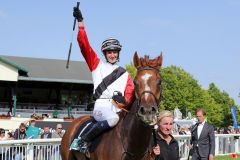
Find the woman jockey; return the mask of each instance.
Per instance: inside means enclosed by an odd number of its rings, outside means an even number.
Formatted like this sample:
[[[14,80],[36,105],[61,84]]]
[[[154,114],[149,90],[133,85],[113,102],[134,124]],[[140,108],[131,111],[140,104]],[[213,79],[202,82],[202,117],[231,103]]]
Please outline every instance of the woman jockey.
[[[134,87],[132,80],[129,74],[123,68],[118,66],[117,63],[119,60],[119,54],[122,47],[117,39],[111,38],[107,39],[103,41],[101,49],[105,57],[106,62],[101,61],[95,52],[91,47],[88,40],[87,35],[84,28],[83,18],[81,12],[78,8],[74,7],[73,15],[78,21],[79,30],[77,39],[83,56],[85,59],[92,74],[94,86],[94,94],[95,103],[93,112],[93,116],[96,121],[87,132],[86,134],[82,135],[80,139],[75,139],[71,145],[70,149],[74,150],[78,150],[81,152],[86,152],[89,143],[96,137],[108,129],[114,127],[118,123],[119,119],[117,112],[121,111],[121,108],[127,106],[131,101],[133,95]],[[115,103],[113,103],[113,99]]]

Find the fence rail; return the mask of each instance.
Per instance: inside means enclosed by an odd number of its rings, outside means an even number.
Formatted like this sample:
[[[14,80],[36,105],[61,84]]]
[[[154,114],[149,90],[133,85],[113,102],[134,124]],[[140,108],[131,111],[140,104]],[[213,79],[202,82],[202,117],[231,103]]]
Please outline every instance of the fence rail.
[[[61,160],[60,153],[60,145],[61,139],[59,138],[55,138],[57,139],[34,139],[18,140],[0,141],[0,160]]]
[[[58,114],[59,118],[67,117],[66,116],[68,115],[68,111],[66,110],[57,110],[41,109],[16,109],[17,116],[18,115],[20,115],[20,117],[28,117],[28,118],[34,113],[38,115],[47,114],[51,115],[52,117],[53,112],[56,111],[57,111],[59,115]],[[78,117],[80,115],[88,115],[92,114],[92,111],[85,111],[85,110],[80,108],[79,110],[74,109],[70,111],[72,112],[71,113],[74,117]],[[1,108],[0,106],[0,114],[4,114],[8,113],[9,109],[10,108]]]
[[[16,140],[0,141],[0,160],[61,160],[60,153],[60,146],[61,140],[62,139],[59,138],[55,139],[36,139]],[[216,155],[225,155],[233,153],[240,153],[240,139],[239,141],[240,134],[216,134],[215,137],[215,151]],[[188,154],[189,150],[188,146],[190,142],[190,135],[175,135],[174,137],[176,138],[179,144],[180,154],[180,156],[181,160],[187,159]]]

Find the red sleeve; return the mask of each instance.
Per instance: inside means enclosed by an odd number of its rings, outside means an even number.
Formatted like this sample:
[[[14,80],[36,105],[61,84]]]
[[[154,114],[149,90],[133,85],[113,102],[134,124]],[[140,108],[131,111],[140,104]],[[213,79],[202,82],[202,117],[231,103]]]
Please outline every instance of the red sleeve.
[[[77,38],[81,52],[86,61],[91,72],[96,69],[100,61],[100,60],[95,52],[91,47],[87,37],[87,35],[85,31],[84,27],[79,27],[78,36]]]
[[[134,91],[134,85],[132,79],[130,75],[128,75],[127,85],[126,86],[124,94],[125,96],[127,107],[131,102],[133,97]]]

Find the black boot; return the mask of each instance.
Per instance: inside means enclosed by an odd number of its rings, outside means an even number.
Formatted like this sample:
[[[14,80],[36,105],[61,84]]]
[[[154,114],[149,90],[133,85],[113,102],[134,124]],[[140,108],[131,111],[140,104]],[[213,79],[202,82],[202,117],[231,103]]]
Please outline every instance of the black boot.
[[[84,143],[83,142],[83,140],[81,140],[82,134],[85,135],[83,134],[84,133],[89,131],[92,127],[94,125],[95,121],[92,122],[88,125],[84,127],[84,128],[83,133],[82,132],[81,131],[77,138],[74,139],[70,146],[70,150],[80,151],[80,144]]]
[[[80,152],[85,153],[88,151],[89,142],[91,142],[93,140],[102,133],[110,128],[110,126],[109,126],[107,121],[106,120],[104,121],[98,122],[94,124],[90,130],[81,137],[80,144]]]
[[[104,121],[98,122],[93,125],[88,132],[83,135],[82,138],[85,142],[90,142],[95,139],[95,137],[99,136],[99,135],[111,127],[109,126],[107,121],[106,120]]]

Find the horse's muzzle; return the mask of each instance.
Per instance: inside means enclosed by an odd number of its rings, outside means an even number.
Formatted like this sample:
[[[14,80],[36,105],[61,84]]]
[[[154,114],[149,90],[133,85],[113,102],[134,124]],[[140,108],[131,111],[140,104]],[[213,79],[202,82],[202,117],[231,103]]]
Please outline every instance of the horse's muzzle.
[[[157,123],[158,111],[158,107],[156,106],[148,107],[140,106],[139,110],[138,111],[138,115],[143,122],[149,125],[155,125]]]

